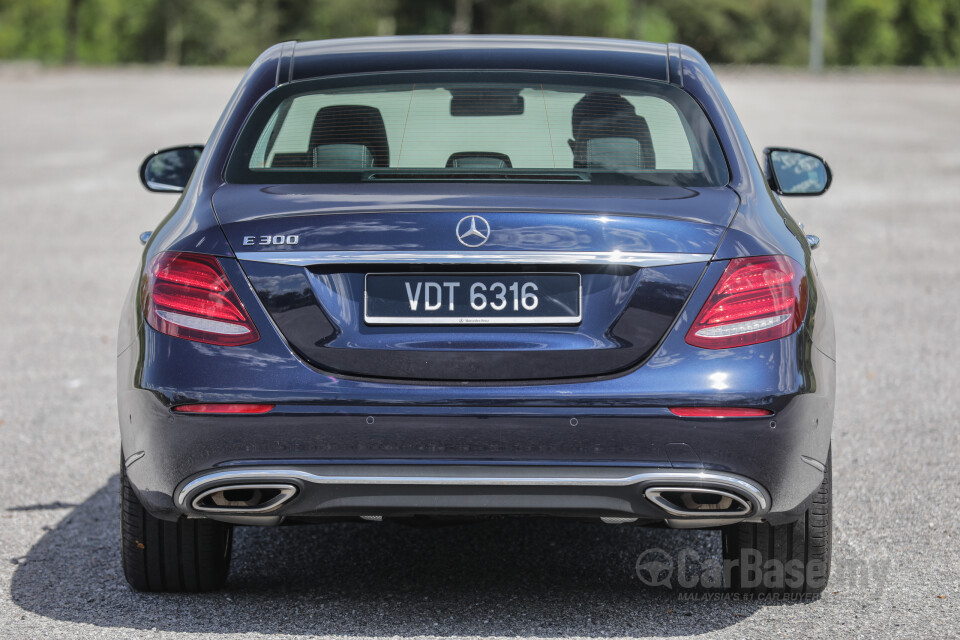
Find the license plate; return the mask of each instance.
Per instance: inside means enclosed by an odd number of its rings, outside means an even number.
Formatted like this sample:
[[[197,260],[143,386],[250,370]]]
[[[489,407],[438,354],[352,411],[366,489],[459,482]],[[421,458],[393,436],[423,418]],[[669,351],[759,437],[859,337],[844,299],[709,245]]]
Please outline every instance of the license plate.
[[[485,273],[481,274],[439,273],[367,274],[365,281],[364,318],[367,324],[413,324],[436,325],[497,324],[578,324],[581,320],[581,278],[579,273]]]

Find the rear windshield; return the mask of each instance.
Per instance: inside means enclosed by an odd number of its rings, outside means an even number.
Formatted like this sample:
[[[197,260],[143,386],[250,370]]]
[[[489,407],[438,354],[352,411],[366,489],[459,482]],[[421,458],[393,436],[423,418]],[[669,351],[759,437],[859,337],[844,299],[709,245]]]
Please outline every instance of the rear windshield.
[[[680,88],[661,82],[571,74],[500,72],[432,72],[428,74],[368,74],[292,83],[279,88],[262,101],[246,124],[228,164],[226,180],[245,184],[382,181],[519,181],[680,186],[721,186],[729,180],[727,165],[713,130],[697,103]]]

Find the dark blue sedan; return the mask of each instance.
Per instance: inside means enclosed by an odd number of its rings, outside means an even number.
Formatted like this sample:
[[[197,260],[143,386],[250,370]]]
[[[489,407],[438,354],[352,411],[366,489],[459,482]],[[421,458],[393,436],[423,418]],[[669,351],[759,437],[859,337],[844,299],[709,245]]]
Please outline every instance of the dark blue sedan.
[[[513,516],[560,516],[610,525],[722,529],[725,583],[739,592],[815,595],[827,585],[831,542],[831,433],[834,410],[835,348],[832,316],[810,253],[817,245],[782,207],[780,195],[819,195],[830,185],[831,171],[820,157],[796,149],[768,148],[759,164],[733,109],[705,60],[690,47],[600,39],[509,37],[414,37],[280,43],[264,52],[246,73],[206,144],[155,151],[140,168],[146,188],[183,194],[148,240],[121,319],[118,398],[122,448],[122,556],[126,578],[139,591],[199,591],[219,588],[227,578],[233,526],[388,520],[420,524]]]

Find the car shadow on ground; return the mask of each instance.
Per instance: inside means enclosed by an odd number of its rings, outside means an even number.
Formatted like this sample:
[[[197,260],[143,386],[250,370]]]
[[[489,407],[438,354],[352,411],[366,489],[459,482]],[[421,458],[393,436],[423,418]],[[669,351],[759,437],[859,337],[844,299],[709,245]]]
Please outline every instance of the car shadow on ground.
[[[114,478],[43,535],[24,558],[7,560],[17,564],[12,583],[12,600],[24,609],[49,618],[111,627],[209,633],[226,632],[408,636],[415,635],[585,636],[594,637],[697,634],[735,624],[764,606],[756,601],[711,600],[706,592],[672,586],[648,586],[637,575],[637,561],[646,550],[657,549],[674,558],[683,549],[694,549],[703,558],[720,556],[718,532],[678,531],[539,519],[511,519],[436,528],[416,528],[389,523],[356,523],[280,528],[237,528],[231,576],[223,592],[197,595],[139,594],[127,588],[118,560],[118,477]]]

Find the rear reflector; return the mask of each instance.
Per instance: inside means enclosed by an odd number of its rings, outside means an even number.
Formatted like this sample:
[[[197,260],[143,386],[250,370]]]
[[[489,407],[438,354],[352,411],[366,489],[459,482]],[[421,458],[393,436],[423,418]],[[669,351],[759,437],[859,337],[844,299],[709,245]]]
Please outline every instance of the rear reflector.
[[[176,406],[172,409],[177,412],[216,414],[262,414],[270,411],[276,406],[272,404],[193,404]]]
[[[208,255],[174,252],[159,253],[145,273],[142,296],[145,317],[149,325],[161,333],[190,340],[225,346],[234,346],[252,343],[259,339],[259,335],[217,259]]]
[[[773,412],[765,409],[733,407],[675,407],[669,409],[673,414],[679,417],[718,418],[743,417],[760,417],[772,415]]]
[[[713,291],[686,335],[686,343],[711,350],[750,345],[782,338],[796,332],[805,317],[807,305],[807,283],[803,268],[791,258],[781,255],[734,259],[730,261]]]

